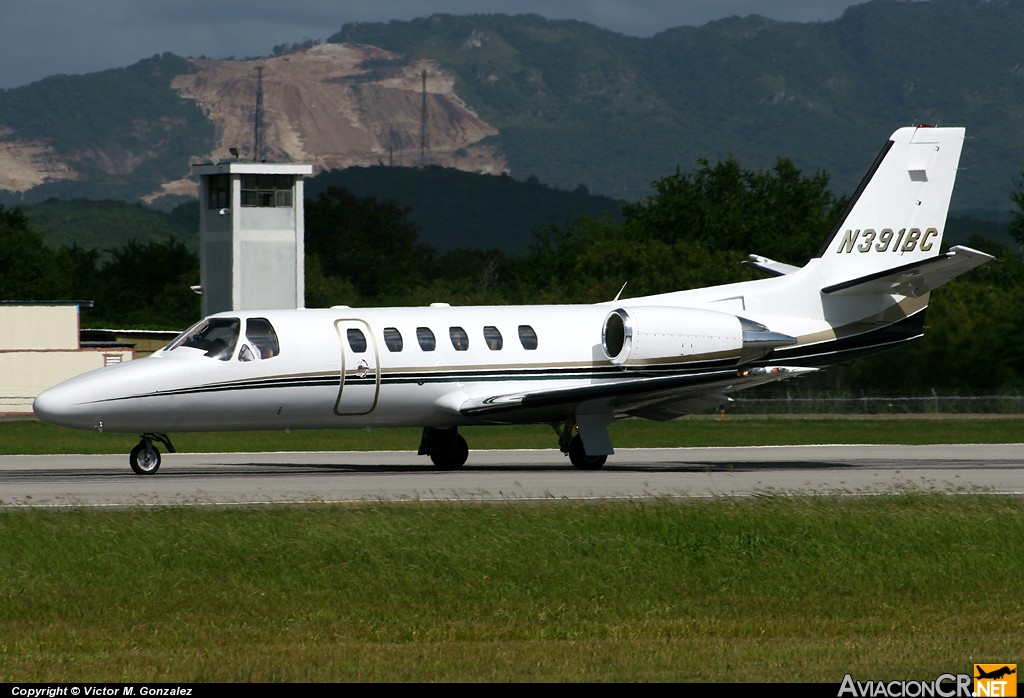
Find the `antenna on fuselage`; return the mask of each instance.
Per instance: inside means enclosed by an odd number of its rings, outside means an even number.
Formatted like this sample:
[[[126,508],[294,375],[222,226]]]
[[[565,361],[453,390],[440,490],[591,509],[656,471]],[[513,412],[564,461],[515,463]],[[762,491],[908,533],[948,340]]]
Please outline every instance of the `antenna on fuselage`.
[[[627,284],[629,284],[627,280],[620,289],[620,290],[613,299],[613,301],[618,301]]]

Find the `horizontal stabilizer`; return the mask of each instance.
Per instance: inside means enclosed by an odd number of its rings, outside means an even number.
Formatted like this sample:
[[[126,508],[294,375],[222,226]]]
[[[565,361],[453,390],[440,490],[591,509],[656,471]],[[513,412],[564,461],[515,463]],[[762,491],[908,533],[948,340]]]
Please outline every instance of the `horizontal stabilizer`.
[[[946,254],[827,287],[821,289],[824,294],[865,294],[888,293],[917,298],[926,294],[960,275],[993,259],[991,255],[963,246],[954,246]]]
[[[799,267],[783,263],[764,257],[752,254],[747,261],[743,261],[742,264],[755,269],[769,276],[781,276],[789,274],[799,270]]]

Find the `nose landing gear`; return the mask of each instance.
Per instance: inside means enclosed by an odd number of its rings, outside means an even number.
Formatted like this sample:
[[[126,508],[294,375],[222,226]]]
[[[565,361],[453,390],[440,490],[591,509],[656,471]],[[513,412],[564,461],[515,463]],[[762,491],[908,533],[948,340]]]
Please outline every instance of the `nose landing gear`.
[[[151,475],[157,472],[161,463],[161,456],[159,451],[153,443],[154,439],[164,444],[170,453],[176,452],[167,435],[146,433],[142,435],[139,443],[131,451],[129,457],[129,463],[133,471],[139,475]]]

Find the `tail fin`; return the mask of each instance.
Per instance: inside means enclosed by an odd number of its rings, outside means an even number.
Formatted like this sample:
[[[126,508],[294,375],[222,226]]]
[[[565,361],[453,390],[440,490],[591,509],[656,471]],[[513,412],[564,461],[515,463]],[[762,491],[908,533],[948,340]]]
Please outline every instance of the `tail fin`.
[[[962,246],[941,254],[943,233],[964,137],[964,129],[916,127],[898,129],[878,157],[816,257],[798,271],[758,257],[753,266],[793,280],[778,283],[783,294],[769,298],[770,305],[789,307],[795,316],[820,317],[832,327],[830,332],[801,336],[798,330],[785,333],[800,337],[798,346],[774,349],[773,358],[805,366],[824,365],[897,346],[922,336],[930,291],[993,257]],[[771,329],[786,332],[786,326]]]
[[[898,129],[883,149],[819,252],[819,270],[828,287],[851,287],[859,281],[894,273],[914,267],[939,255],[950,201],[965,133],[963,128],[935,128],[921,126]]]

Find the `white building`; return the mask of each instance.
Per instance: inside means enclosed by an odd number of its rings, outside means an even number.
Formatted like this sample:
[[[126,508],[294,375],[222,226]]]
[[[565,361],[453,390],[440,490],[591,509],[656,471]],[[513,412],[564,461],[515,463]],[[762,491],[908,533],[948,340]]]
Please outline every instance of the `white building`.
[[[81,373],[134,358],[134,347],[120,342],[102,343],[85,346],[80,342],[79,304],[75,302],[20,302],[0,301],[0,414],[27,415],[32,413],[32,403],[36,395],[56,384]]]
[[[304,249],[303,176],[311,174],[312,165],[238,162],[192,165],[192,174],[200,176],[200,240],[202,316],[228,310],[298,308],[304,306]]]

